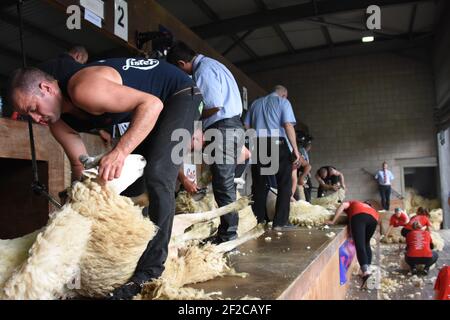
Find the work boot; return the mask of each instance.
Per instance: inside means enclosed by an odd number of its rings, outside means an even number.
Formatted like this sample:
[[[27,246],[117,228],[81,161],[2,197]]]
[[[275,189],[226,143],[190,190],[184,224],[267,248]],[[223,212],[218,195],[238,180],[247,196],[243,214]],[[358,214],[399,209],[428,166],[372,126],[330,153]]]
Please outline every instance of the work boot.
[[[124,285],[115,289],[107,298],[109,300],[132,300],[137,294],[141,293],[143,286],[143,284],[139,284],[135,282],[131,281]]]

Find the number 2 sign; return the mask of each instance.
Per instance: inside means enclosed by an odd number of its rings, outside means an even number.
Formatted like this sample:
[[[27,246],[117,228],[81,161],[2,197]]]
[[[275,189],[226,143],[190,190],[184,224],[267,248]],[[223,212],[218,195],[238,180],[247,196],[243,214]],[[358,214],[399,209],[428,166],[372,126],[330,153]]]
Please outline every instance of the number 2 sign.
[[[128,17],[127,2],[123,0],[115,0],[114,3],[115,18],[114,19],[115,23],[114,24],[114,34],[119,37],[126,41],[128,41]]]

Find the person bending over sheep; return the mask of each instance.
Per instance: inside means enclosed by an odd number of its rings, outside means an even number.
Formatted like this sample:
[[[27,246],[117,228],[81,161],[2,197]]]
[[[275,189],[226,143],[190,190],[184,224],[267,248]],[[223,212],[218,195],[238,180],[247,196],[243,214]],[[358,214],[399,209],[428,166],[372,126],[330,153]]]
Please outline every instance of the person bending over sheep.
[[[354,241],[356,249],[357,257],[362,273],[363,285],[370,276],[369,267],[372,260],[372,252],[370,244],[370,240],[374,234],[379,220],[379,214],[370,204],[355,200],[350,200],[342,203],[336,210],[335,215],[332,221],[327,221],[326,224],[335,224],[341,214],[345,212],[348,216],[350,231]]]
[[[402,211],[402,209],[400,208],[395,208],[394,213],[390,218],[389,227],[385,235],[386,239],[389,236],[393,229],[399,227],[403,227],[407,225],[409,221],[409,218],[406,212]]]
[[[431,223],[429,219],[430,217],[428,210],[421,207],[420,206],[417,210],[416,215],[412,217],[408,223],[406,225],[401,231],[401,235],[406,238],[407,234],[412,230],[413,230],[413,223],[417,221],[423,226],[425,226],[428,231],[431,227]]]
[[[21,68],[13,72],[10,81],[9,95],[14,109],[24,115],[29,115],[35,122],[49,126],[51,133],[63,147],[71,162],[74,178],[80,178],[83,168],[78,156],[88,153],[78,133],[119,123],[130,122],[129,128],[114,148],[101,159],[99,167],[99,176],[106,181],[120,177],[125,157],[133,152],[143,155],[147,162],[144,172],[144,176],[126,190],[126,195],[138,195],[147,191],[151,201],[148,209],[150,218],[159,228],[158,233],[149,243],[138,263],[134,274],[128,283],[112,292],[111,299],[129,299],[140,292],[144,282],[157,278],[162,274],[167,256],[175,208],[174,191],[179,166],[171,160],[171,151],[178,141],[171,141],[171,134],[176,129],[186,129],[192,134],[195,119],[199,119],[203,107],[202,96],[190,77],[171,64],[154,59],[117,58],[103,60],[83,66],[64,81],[58,82],[51,76],[36,68]]]
[[[316,173],[315,177],[319,184],[319,187],[317,195],[318,198],[325,196],[327,191],[337,192],[341,188],[346,189],[344,175],[335,168],[331,166],[325,166],[318,169]]]
[[[425,265],[423,272],[428,275],[429,268],[437,261],[438,257],[437,252],[431,250],[434,248],[431,236],[429,231],[426,231],[424,226],[418,221],[414,221],[412,225],[412,230],[407,234],[406,239],[406,250],[405,259],[406,263],[410,266],[412,274],[417,274],[417,265]]]

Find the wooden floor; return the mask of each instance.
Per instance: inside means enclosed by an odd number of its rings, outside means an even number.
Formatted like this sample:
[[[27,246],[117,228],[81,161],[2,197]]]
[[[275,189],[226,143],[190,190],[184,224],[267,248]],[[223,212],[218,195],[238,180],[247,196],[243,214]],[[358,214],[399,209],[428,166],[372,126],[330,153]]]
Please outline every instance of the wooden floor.
[[[386,273],[385,277],[397,282],[400,286],[391,293],[381,289],[363,290],[360,289],[360,279],[356,274],[353,278],[346,299],[353,300],[432,300],[434,296],[434,283],[440,268],[444,265],[450,265],[450,230],[441,230],[439,232],[445,241],[444,251],[438,252],[439,258],[434,269],[430,270],[430,273],[426,276],[419,276],[420,281],[411,281],[412,276],[399,268],[399,244],[381,245],[381,251],[383,258],[381,261],[381,267]],[[405,251],[402,243],[401,252]]]
[[[239,252],[229,256],[231,263],[238,272],[245,272],[249,274],[247,278],[231,277],[218,278],[204,283],[189,286],[199,289],[203,289],[207,292],[222,291],[222,298],[239,299],[246,296],[264,299],[275,299],[279,298],[294,299],[296,294],[311,295],[305,287],[315,285],[316,279],[311,274],[320,274],[322,266],[324,269],[329,260],[335,257],[331,268],[338,276],[339,272],[339,264],[337,254],[340,243],[346,236],[346,229],[342,225],[325,230],[301,228],[295,231],[284,232],[280,234],[268,229],[265,234],[254,240],[249,241],[238,248]],[[297,283],[305,285],[294,290],[286,290],[293,286]],[[331,231],[337,234],[335,238],[330,238],[325,235]],[[339,277],[334,285],[339,288]],[[344,292],[342,298],[346,297]]]

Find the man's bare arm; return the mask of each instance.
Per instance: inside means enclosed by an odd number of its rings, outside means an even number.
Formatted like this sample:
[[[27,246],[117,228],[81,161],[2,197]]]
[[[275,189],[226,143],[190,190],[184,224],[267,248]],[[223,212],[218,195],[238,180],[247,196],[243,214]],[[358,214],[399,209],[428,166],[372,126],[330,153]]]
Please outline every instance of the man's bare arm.
[[[77,180],[81,178],[81,175],[84,168],[79,160],[79,156],[87,153],[86,148],[78,132],[75,131],[62,120],[61,119],[56,122],[49,125],[50,130],[55,139],[60,143],[69,159],[71,164],[72,170],[72,179]]]
[[[144,140],[154,127],[161,111],[163,107],[161,100],[155,96],[120,84],[101,76],[96,77],[90,74],[90,78],[86,76],[75,79],[79,82],[69,87],[69,93],[75,105],[88,112],[94,114],[101,114],[107,112],[115,113],[126,112],[132,112],[133,114],[128,130],[120,140],[113,150],[103,157],[100,163],[99,174],[104,180],[111,180],[119,177],[122,169],[125,158]]]

